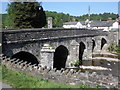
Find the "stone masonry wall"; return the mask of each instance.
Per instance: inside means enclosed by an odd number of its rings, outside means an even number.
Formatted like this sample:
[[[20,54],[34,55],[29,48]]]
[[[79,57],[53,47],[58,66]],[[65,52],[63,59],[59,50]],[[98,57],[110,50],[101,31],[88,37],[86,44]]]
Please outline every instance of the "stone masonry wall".
[[[85,65],[91,65],[92,52],[92,48],[93,42],[92,44],[92,39],[96,40],[95,41],[96,47],[95,45],[94,52],[96,53],[100,53],[101,51],[101,40],[103,36],[107,41],[107,43],[108,45],[113,42],[117,43],[117,40],[118,34],[117,34],[114,32],[104,32],[97,30],[76,29],[27,29],[23,30],[7,30],[2,32],[3,37],[3,42],[2,49],[4,54],[11,57],[13,55],[16,53],[21,52],[19,51],[24,51],[28,52],[32,54],[37,58],[39,62],[47,65],[48,66],[52,66],[52,63],[47,63],[49,64],[45,63],[48,62],[50,57],[51,57],[51,62],[53,60],[53,56],[54,52],[53,53],[49,53],[41,52],[41,49],[46,42],[48,44],[56,49],[59,45],[64,45],[68,50],[70,54],[69,53],[68,59],[66,65],[67,66],[69,66],[69,63],[74,62],[77,60],[79,60],[79,47],[80,42],[82,42],[84,43],[86,48],[85,48],[83,56],[83,59],[85,63]],[[89,63],[88,61],[89,59]]]
[[[52,81],[59,83],[66,83],[74,85],[85,84],[90,85],[92,87],[96,87],[96,85],[100,85],[103,88],[110,88],[117,87],[115,88],[119,87],[118,84],[118,77],[114,77],[110,74],[107,76],[105,76],[105,75],[101,73],[100,75],[95,72],[90,73],[90,72],[87,71],[85,72],[84,73],[79,70],[80,71],[75,72],[74,70],[64,69],[63,68],[60,70],[52,69],[45,66],[46,67],[41,67],[40,65],[36,66],[37,65],[26,64],[28,62],[18,62],[18,60],[16,59],[12,59],[5,57],[7,56],[1,55],[0,56],[0,60],[2,60],[2,65],[4,65],[9,68],[18,72],[22,72],[33,75],[34,76],[46,79]]]
[[[106,35],[105,33],[99,30],[95,30],[81,29],[24,29],[26,30],[22,29],[24,30],[4,30],[6,31],[0,32],[1,33],[2,33],[2,37],[3,43],[16,43],[25,42],[29,41],[27,42],[34,41],[43,40],[63,38],[74,37],[86,36],[90,37],[89,36]]]
[[[119,44],[120,36],[120,31],[118,32],[107,32],[108,36],[107,39],[109,40],[109,44],[112,43],[116,43],[118,45]]]

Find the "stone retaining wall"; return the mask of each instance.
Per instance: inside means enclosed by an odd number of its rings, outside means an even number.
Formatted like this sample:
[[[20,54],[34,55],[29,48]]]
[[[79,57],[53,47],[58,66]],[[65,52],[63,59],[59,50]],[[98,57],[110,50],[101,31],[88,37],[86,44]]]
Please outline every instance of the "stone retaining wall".
[[[60,83],[66,83],[74,85],[85,84],[90,85],[92,87],[96,87],[96,85],[100,85],[103,88],[111,88],[115,87],[118,88],[118,77],[114,77],[110,74],[107,76],[101,73],[102,74],[97,74],[96,72],[92,72],[92,73],[87,71],[85,72],[81,72],[80,70],[78,71],[77,72],[71,69],[72,70],[62,68],[61,70],[57,70],[54,68],[55,69],[49,68],[46,66],[42,67],[41,65],[36,66],[36,65],[27,64],[27,62],[21,62],[23,61],[17,62],[20,61],[16,59],[12,59],[5,57],[7,56],[1,55],[0,56],[1,61],[2,59],[2,64],[9,68],[18,72],[22,72],[33,75],[34,76],[46,79],[47,80],[48,80]]]

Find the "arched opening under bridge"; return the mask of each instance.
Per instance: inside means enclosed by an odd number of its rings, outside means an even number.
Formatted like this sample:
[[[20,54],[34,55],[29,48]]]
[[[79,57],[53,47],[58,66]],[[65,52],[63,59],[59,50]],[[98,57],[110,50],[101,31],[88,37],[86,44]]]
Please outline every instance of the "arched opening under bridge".
[[[107,42],[104,38],[103,38],[101,40],[101,51],[103,47]]]
[[[67,57],[69,55],[69,51],[68,50],[65,46],[61,45],[58,47],[57,47],[54,53],[53,67],[53,68],[57,68],[55,69],[60,70],[61,68],[65,68]]]
[[[82,62],[83,58],[82,60],[84,51],[85,47],[86,48],[84,43],[82,42],[80,42],[79,51],[79,57],[80,63],[82,66]]]
[[[92,39],[92,52],[93,52],[96,45],[95,42],[96,41]]]
[[[21,51],[17,53],[12,56],[12,58],[15,58],[20,60],[21,62],[23,59],[23,62],[27,61],[27,63],[35,64],[38,65],[39,63],[36,57],[32,54],[28,52],[22,51]]]

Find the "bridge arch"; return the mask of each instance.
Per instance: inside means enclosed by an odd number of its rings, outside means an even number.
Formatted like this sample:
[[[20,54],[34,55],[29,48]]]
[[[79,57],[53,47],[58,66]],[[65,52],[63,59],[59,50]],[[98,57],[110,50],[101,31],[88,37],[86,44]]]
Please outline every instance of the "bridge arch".
[[[57,68],[55,69],[60,70],[61,68],[65,68],[67,58],[69,54],[69,52],[67,48],[63,45],[58,46],[55,50],[53,60],[53,68]]]
[[[96,45],[95,41],[96,40],[92,39],[92,52],[93,52]]]
[[[22,61],[27,61],[27,63],[35,64],[38,65],[39,63],[36,57],[32,54],[28,52],[24,51],[21,51],[17,53],[12,56],[11,58],[16,58],[21,60],[19,61],[24,60]]]
[[[108,41],[104,38],[102,38],[101,41],[101,51],[103,47],[107,42]]]
[[[84,51],[86,48],[85,44],[82,42],[80,42],[79,49],[79,59],[82,65],[82,62]]]

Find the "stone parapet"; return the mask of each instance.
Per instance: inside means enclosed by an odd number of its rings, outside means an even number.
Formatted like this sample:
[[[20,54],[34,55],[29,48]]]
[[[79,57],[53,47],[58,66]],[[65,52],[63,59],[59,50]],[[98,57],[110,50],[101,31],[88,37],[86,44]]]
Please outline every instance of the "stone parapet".
[[[30,42],[42,40],[50,40],[55,39],[66,38],[85,37],[93,36],[102,35],[106,35],[106,33],[101,31],[102,30],[94,30],[86,29],[82,28],[84,29],[27,29],[11,30],[5,30],[1,32],[0,33],[2,33],[2,39],[3,43],[15,43]]]

